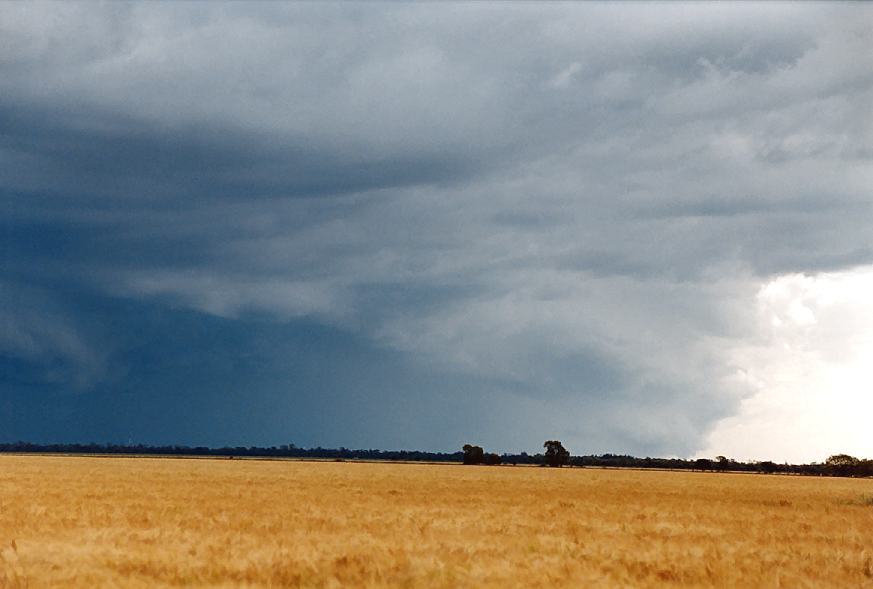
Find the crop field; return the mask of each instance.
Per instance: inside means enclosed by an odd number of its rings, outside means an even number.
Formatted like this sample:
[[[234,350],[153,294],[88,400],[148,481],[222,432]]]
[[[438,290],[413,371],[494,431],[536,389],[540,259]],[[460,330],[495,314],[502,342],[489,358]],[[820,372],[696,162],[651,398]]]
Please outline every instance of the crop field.
[[[618,470],[238,460],[122,458],[0,455],[0,587],[596,587],[731,586],[754,587],[873,587],[873,480]]]

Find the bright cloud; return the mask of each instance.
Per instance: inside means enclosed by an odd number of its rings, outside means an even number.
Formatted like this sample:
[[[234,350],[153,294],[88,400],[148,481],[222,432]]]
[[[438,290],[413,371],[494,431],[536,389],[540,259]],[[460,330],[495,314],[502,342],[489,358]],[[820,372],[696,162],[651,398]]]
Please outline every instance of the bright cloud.
[[[873,411],[873,267],[862,267],[846,271],[811,275],[795,274],[779,276],[762,286],[757,296],[759,329],[757,340],[736,350],[733,362],[754,391],[741,405],[738,414],[725,419],[716,426],[702,455],[722,454],[747,459],[771,458],[789,461],[822,461],[829,455],[843,452],[863,456],[873,455],[873,431],[868,423]]]

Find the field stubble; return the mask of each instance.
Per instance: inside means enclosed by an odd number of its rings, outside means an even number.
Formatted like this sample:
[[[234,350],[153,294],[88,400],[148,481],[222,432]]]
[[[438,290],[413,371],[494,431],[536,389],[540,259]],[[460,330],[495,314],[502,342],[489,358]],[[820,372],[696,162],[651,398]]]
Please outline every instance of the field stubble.
[[[140,587],[173,586],[244,587],[279,586],[324,587],[563,587],[614,586],[873,587],[873,507],[869,503],[872,481],[774,476],[616,470],[276,461],[14,456],[0,456],[0,587]]]

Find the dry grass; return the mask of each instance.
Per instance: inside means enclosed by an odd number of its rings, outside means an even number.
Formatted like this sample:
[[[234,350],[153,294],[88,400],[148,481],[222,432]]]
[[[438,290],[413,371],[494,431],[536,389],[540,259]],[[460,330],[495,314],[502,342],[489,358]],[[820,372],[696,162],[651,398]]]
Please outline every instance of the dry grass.
[[[0,587],[149,587],[172,586],[245,587],[280,586],[323,587],[590,587],[733,586],[756,587],[873,587],[873,508],[862,499],[871,495],[872,481],[745,475],[599,470],[266,461],[0,456]]]

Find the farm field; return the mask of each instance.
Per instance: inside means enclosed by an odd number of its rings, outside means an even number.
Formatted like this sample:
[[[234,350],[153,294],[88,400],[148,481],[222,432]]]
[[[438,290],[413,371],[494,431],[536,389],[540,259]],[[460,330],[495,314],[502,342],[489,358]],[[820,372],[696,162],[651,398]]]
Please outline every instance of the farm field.
[[[0,587],[501,587],[873,587],[873,481],[779,476],[618,470],[201,459],[116,458],[0,455]]]

